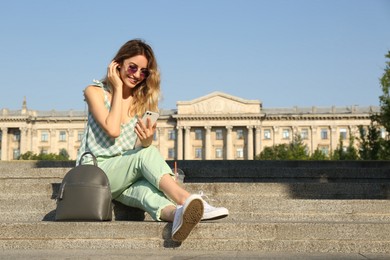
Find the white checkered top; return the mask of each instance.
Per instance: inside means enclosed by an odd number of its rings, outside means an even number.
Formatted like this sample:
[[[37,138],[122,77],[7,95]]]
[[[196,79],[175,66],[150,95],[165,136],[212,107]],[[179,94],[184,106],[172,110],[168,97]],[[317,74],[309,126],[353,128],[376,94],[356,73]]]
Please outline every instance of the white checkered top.
[[[132,117],[129,122],[121,125],[121,131],[120,136],[116,138],[112,138],[108,136],[95,120],[91,113],[89,111],[88,116],[88,120],[87,124],[78,154],[77,162],[79,161],[79,157],[86,151],[90,151],[97,157],[101,156],[106,157],[110,157],[119,155],[129,150],[134,149],[137,140],[137,136],[134,130],[139,116]],[[102,88],[104,92],[104,102],[107,109],[110,110],[111,106],[107,94],[109,89],[102,82],[94,80],[94,85]],[[89,160],[84,159],[83,164],[89,163]]]

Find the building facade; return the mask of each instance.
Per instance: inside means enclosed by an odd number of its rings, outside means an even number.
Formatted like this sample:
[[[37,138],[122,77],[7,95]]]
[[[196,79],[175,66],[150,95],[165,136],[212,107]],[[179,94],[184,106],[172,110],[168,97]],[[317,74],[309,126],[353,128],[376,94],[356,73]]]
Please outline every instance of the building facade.
[[[308,108],[264,108],[259,100],[246,100],[220,92],[214,92],[203,97],[189,101],[177,101],[177,110],[161,110],[153,143],[158,148],[166,160],[251,160],[262,151],[265,147],[290,142],[295,135],[300,135],[303,141],[307,145],[309,153],[313,153],[316,149],[320,149],[323,153],[328,154],[336,149],[341,138],[346,140],[347,146],[350,135],[358,136],[358,125],[368,126],[370,122],[370,115],[379,111],[379,107],[368,107],[364,108],[355,106],[341,108],[337,107],[321,108],[314,107]],[[0,112],[1,133],[0,137],[1,160],[15,160],[22,154],[30,151],[36,154],[43,153],[53,153],[57,154],[64,149],[68,152],[70,159],[75,159],[80,146],[87,120],[87,111],[36,111],[27,109],[26,101],[24,101],[21,110],[11,111],[3,108]]]

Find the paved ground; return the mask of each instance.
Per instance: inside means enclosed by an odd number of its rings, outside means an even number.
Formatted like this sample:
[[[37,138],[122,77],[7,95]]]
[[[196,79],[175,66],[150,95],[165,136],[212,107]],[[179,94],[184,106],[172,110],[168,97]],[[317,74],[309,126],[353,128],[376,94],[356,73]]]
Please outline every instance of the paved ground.
[[[152,259],[161,260],[170,259],[174,260],[189,259],[199,259],[203,260],[210,259],[265,259],[298,259],[307,260],[312,259],[316,260],[333,259],[359,259],[378,259],[382,260],[386,259],[390,259],[390,254],[385,255],[383,254],[337,254],[315,253],[273,253],[255,252],[233,251],[204,251],[206,252],[183,250],[123,250],[117,249],[119,250],[5,250],[0,253],[0,259],[14,260],[27,259],[31,260],[42,259],[91,259],[95,260],[112,259]]]

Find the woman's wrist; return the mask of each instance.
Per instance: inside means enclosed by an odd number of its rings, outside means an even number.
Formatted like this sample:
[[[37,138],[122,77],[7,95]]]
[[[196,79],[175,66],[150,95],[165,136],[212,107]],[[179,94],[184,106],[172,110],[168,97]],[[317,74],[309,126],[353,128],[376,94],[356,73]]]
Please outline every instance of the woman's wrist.
[[[152,138],[152,137],[145,140],[142,142],[141,143],[144,148],[145,148],[149,147],[152,143]]]

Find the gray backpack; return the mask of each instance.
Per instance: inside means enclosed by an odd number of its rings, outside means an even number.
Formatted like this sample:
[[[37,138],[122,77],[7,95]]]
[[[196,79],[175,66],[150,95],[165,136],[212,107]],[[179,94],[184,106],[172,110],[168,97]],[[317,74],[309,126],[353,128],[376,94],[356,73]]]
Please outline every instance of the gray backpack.
[[[97,161],[91,152],[85,152],[80,158],[78,166],[70,170],[64,177],[57,196],[57,205],[55,217],[55,220],[60,221],[108,221],[112,220],[112,197],[110,189],[109,181],[104,171],[97,166]],[[94,165],[81,165],[82,159],[87,154],[92,155]]]

